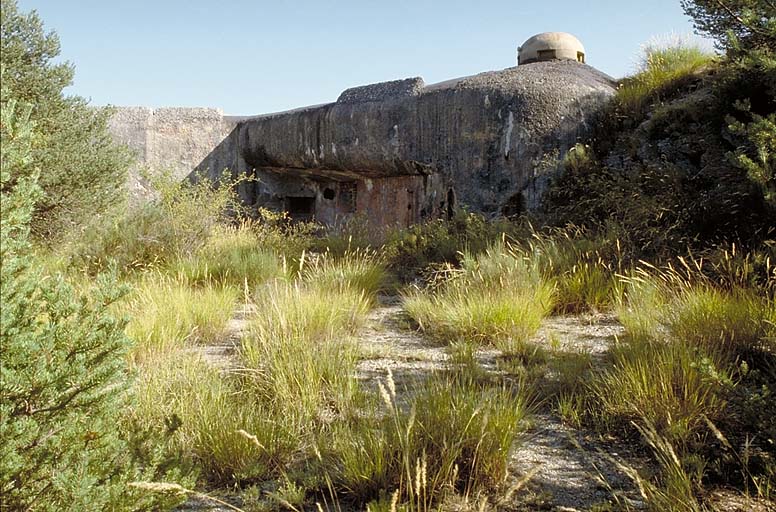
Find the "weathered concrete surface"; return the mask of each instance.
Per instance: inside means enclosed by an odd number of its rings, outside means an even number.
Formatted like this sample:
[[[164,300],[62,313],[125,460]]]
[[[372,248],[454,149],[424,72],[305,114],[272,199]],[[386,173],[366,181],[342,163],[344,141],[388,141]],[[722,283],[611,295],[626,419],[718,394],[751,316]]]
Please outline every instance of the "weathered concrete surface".
[[[534,36],[525,41],[518,49],[518,65],[528,64],[539,61],[544,61],[554,59],[567,59],[584,63],[585,61],[585,50],[582,44],[576,37],[571,34],[560,32],[546,32]]]
[[[265,168],[258,171],[258,180],[251,185],[255,188],[251,191],[257,205],[279,211],[286,211],[294,220],[314,220],[326,225],[337,225],[356,215],[362,215],[374,225],[407,227],[426,219],[446,215],[452,198],[448,196],[449,185],[440,174],[414,174],[394,176],[365,175],[349,171],[309,169]]]
[[[236,175],[266,176],[267,170],[301,169],[343,171],[367,178],[409,175],[434,175],[450,184],[458,201],[474,210],[494,214],[516,204],[535,208],[559,160],[585,133],[591,119],[615,92],[615,85],[611,78],[589,66],[571,61],[551,61],[536,63],[425,86],[419,78],[352,89],[343,94],[342,100],[328,104],[244,119],[204,160],[190,178],[215,178],[227,167]],[[260,187],[248,183],[239,190],[244,200],[258,206],[269,199]]]
[[[109,122],[109,130],[115,141],[125,144],[132,150],[136,158],[135,164],[130,171],[128,187],[133,197],[144,197],[150,193],[149,184],[141,175],[141,170],[145,168],[153,173],[170,172],[174,178],[183,179],[229,134],[236,124],[237,118],[225,117],[221,110],[209,108],[173,108],[117,107]]]

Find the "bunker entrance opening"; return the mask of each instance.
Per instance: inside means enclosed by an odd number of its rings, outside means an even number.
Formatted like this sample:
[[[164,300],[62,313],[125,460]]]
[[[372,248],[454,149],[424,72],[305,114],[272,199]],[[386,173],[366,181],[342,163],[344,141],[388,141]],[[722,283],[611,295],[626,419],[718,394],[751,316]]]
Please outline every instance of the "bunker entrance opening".
[[[454,189],[450,188],[447,193],[447,205],[446,216],[449,221],[453,218],[455,211],[455,194]]]
[[[309,220],[314,216],[315,210],[315,197],[307,197],[289,196],[285,198],[284,204],[285,210],[293,220]]]

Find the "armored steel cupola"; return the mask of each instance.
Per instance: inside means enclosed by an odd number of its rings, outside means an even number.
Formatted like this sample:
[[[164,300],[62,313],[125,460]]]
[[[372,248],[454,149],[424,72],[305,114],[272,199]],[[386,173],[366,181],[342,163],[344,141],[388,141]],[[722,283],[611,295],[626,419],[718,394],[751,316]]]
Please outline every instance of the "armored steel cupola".
[[[556,60],[574,60],[583,63],[585,62],[585,50],[581,42],[574,36],[568,33],[558,32],[548,32],[539,34],[533,36],[524,42],[518,49],[518,65],[528,64],[534,62]]]

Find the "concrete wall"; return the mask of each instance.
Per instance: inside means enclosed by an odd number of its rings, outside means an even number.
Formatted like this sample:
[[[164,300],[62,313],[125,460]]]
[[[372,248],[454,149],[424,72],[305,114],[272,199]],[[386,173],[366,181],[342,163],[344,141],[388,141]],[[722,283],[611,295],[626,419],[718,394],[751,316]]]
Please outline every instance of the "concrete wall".
[[[229,134],[236,124],[237,119],[224,116],[221,110],[210,108],[174,108],[118,107],[109,122],[109,130],[116,142],[126,144],[135,155],[136,162],[131,169],[127,186],[132,196],[142,198],[150,193],[149,184],[141,175],[141,169],[148,169],[150,173],[170,172],[176,179],[183,179]]]
[[[353,213],[322,195],[328,186],[340,190],[355,184],[358,198],[356,210],[380,225],[404,225],[447,212],[447,197],[455,197],[459,204],[487,214],[514,214],[518,208],[536,209],[549,180],[555,174],[565,153],[586,135],[592,119],[616,92],[613,79],[591,67],[572,61],[550,61],[485,73],[426,86],[420,77],[353,88],[343,92],[337,102],[273,114],[243,118],[225,117],[220,110],[203,108],[119,108],[109,124],[115,139],[132,147],[139,161],[128,184],[135,197],[149,194],[148,185],[137,170],[145,166],[155,173],[167,169],[177,178],[218,180],[228,168],[232,177],[245,176],[259,179],[242,183],[237,190],[246,204],[281,209],[305,203],[300,198],[313,198],[313,213],[319,221],[330,223]]]
[[[557,171],[559,159],[584,136],[592,119],[615,92],[612,78],[588,66],[572,61],[552,61],[506,69],[427,86],[418,78],[364,87],[345,92],[337,102],[281,113],[252,117],[239,122],[233,132],[201,163],[191,179],[215,179],[226,166],[238,174],[256,175],[264,169],[297,169],[347,171],[369,177],[415,175],[439,175],[451,183],[459,202],[473,210],[493,214],[502,213],[507,205],[521,204],[529,208],[537,207],[548,180]],[[239,191],[248,204],[260,204],[262,200],[249,185]],[[556,159],[549,163],[548,154]]]

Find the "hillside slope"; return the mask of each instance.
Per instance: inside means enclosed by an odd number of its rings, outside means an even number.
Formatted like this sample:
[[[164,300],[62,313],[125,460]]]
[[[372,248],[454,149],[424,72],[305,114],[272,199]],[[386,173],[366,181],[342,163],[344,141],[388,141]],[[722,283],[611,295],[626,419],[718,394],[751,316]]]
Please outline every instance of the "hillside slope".
[[[764,60],[756,66],[725,61],[685,49],[668,49],[647,57],[645,70],[623,81],[613,102],[586,146],[578,146],[565,162],[565,174],[555,181],[544,201],[544,210],[552,224],[570,223],[612,227],[646,254],[660,253],[670,249],[703,248],[723,242],[756,244],[772,235],[771,230],[776,224],[773,175],[776,135],[776,66]],[[680,57],[669,52],[683,52]]]

